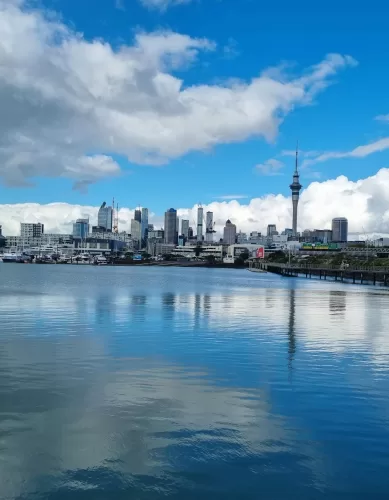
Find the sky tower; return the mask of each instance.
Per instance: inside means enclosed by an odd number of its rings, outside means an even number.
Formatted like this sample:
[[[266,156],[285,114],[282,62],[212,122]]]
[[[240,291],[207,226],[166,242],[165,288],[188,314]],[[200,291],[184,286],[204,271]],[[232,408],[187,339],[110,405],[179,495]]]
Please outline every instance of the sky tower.
[[[293,176],[293,181],[290,187],[292,194],[293,216],[293,226],[292,224],[293,232],[293,237],[297,237],[297,222],[298,210],[299,194],[302,187],[299,181],[298,164],[298,143],[296,149],[296,153],[295,170]]]

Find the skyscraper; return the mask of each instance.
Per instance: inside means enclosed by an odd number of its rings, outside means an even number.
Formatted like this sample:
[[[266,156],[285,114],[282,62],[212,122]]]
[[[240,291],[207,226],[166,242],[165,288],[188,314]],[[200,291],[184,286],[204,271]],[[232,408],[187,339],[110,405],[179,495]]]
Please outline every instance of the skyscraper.
[[[2,234],[2,227],[0,224],[0,247],[4,247],[6,244],[6,239]]]
[[[340,217],[338,218],[334,218],[332,221],[332,241],[337,242],[347,242],[348,238],[348,222],[347,218]]]
[[[236,225],[230,222],[232,221],[228,220],[227,219],[224,229],[223,239],[223,243],[227,245],[231,245],[235,244],[236,240]]]
[[[73,237],[76,238],[83,239],[87,238],[87,237],[89,233],[89,219],[77,219],[75,223],[73,225]]]
[[[113,221],[113,210],[111,206],[107,206],[105,201],[103,203],[98,212],[98,225],[102,230],[111,232],[112,231]]]
[[[181,225],[181,233],[184,237],[187,241],[189,237],[189,220],[183,219],[182,218]]]
[[[142,219],[142,214],[141,210],[136,209],[134,213],[134,220],[138,221],[140,224]]]
[[[197,241],[200,242],[203,240],[203,209],[200,205],[200,207],[198,207],[197,216]]]
[[[290,187],[292,194],[293,218],[292,226],[293,232],[293,237],[297,237],[297,226],[298,210],[299,194],[302,187],[299,181],[298,164],[298,146],[296,149],[296,153],[295,170],[293,176],[293,181]]]
[[[165,233],[165,244],[177,244],[178,239],[177,216],[177,211],[171,207],[169,210],[165,212],[165,225],[164,229]]]
[[[276,234],[278,234],[277,232],[276,225],[274,224],[269,224],[267,227],[267,237],[271,237]]]
[[[213,234],[214,230],[213,229],[213,212],[208,211],[206,214],[206,242],[208,243],[212,243],[213,239]]]
[[[131,235],[133,239],[139,242],[141,241],[141,224],[138,220],[132,219],[131,222]]]
[[[142,240],[146,240],[147,239],[148,227],[148,208],[142,208],[141,215],[141,236]]]

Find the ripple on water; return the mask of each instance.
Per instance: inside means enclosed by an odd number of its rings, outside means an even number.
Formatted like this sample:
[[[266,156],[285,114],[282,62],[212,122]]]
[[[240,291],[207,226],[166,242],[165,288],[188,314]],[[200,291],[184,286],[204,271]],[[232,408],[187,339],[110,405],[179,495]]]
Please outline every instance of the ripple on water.
[[[113,499],[170,497],[178,499],[287,498],[305,499],[386,498],[389,457],[388,353],[389,294],[373,288],[260,275],[235,270],[138,268],[106,268],[66,266],[15,266],[0,267],[0,490],[4,499]]]

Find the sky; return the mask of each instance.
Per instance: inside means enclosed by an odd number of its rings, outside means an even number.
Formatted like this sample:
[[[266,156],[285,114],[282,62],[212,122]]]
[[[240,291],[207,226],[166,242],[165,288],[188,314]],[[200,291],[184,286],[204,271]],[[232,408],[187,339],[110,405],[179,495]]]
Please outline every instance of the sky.
[[[194,222],[197,203],[214,212],[218,231],[229,218],[244,231],[263,230],[272,222],[281,230],[291,226],[290,184],[294,167],[294,151],[299,140],[300,181],[303,186],[299,208],[299,230],[330,227],[332,217],[348,216],[350,231],[356,234],[389,234],[389,72],[385,70],[389,37],[386,24],[389,6],[375,0],[368,3],[294,1],[276,0],[268,4],[246,0],[107,0],[91,4],[90,0],[0,0],[0,220],[4,234],[18,234],[20,221],[45,223],[47,232],[69,232],[76,217],[89,215],[94,223],[99,205],[114,198],[120,205],[120,229],[129,231],[133,209],[138,205],[150,208],[152,222],[161,226],[165,210],[173,206]]]

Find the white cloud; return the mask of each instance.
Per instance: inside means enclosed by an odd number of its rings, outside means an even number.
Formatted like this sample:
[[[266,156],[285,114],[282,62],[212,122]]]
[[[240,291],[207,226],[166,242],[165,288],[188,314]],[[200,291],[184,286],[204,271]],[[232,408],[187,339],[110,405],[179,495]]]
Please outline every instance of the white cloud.
[[[171,7],[190,3],[194,0],[140,0],[141,3],[145,6],[152,9],[157,9],[163,11],[164,11]]]
[[[22,185],[38,177],[70,177],[81,187],[103,178],[101,163],[93,158],[105,155],[107,164],[109,157],[122,157],[139,164],[162,164],[194,150],[206,151],[218,144],[244,140],[253,136],[273,140],[285,116],[297,106],[309,104],[338,71],[355,63],[351,57],[331,54],[320,63],[303,71],[303,76],[279,80],[263,74],[247,82],[187,85],[173,74],[174,70],[194,63],[201,54],[216,49],[213,42],[170,32],[138,33],[132,44],[116,49],[101,40],[88,41],[52,16],[45,16],[42,11],[28,9],[23,1],[0,0],[0,102],[2,113],[0,128],[0,178],[9,185]]]
[[[309,159],[304,161],[302,165],[302,169],[312,165],[323,162],[333,159],[350,158],[363,158],[377,152],[381,152],[385,150],[389,149],[389,137],[386,137],[373,142],[366,145],[359,146],[350,151],[346,152],[327,152],[321,154],[315,158]]]
[[[310,150],[306,151],[299,149],[298,152],[299,158],[302,157],[308,158],[313,157],[319,156],[321,153],[320,151]],[[281,156],[288,156],[295,157],[297,151],[293,150],[282,150],[281,152]]]
[[[270,176],[281,175],[281,174],[280,170],[284,167],[284,163],[276,159],[270,159],[261,164],[259,164],[255,166],[255,170],[256,172],[262,174],[260,175]]]
[[[232,200],[245,199],[249,197],[246,195],[239,194],[237,195],[226,195],[218,196],[217,199],[226,200]]]
[[[389,114],[385,115],[379,115],[375,117],[375,120],[379,121],[388,122],[389,122]]]
[[[350,233],[371,233],[389,234],[389,168],[383,168],[373,176],[353,182],[344,176],[322,182],[314,182],[301,192],[299,208],[299,229],[314,228],[330,228],[332,218],[338,216],[348,217]],[[265,231],[267,224],[275,223],[280,230],[291,226],[291,198],[280,195],[269,195],[252,199],[248,204],[242,204],[238,200],[224,201],[216,201],[204,206],[204,211],[213,211],[217,231],[220,236],[226,220],[230,219],[243,231],[247,232],[255,230]],[[64,203],[57,203],[45,205],[28,203],[12,205],[0,205],[1,222],[5,235],[18,234],[20,221],[32,222],[37,221],[44,223],[46,232],[71,232],[74,219],[90,216],[91,223],[96,224],[98,207],[71,205]],[[119,225],[121,230],[130,231],[130,220],[133,216],[133,209],[123,208],[119,214]],[[179,208],[178,213],[180,218],[188,218],[193,225],[196,218],[197,205],[191,208]],[[163,223],[163,214],[150,213],[150,221],[160,228]]]

